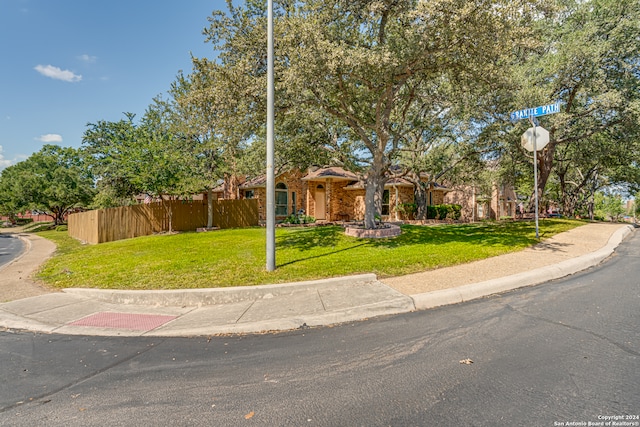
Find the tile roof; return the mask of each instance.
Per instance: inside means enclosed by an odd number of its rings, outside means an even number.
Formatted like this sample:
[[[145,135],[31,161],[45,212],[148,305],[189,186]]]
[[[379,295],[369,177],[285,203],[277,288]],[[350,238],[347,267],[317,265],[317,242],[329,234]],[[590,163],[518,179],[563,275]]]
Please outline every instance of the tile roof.
[[[358,179],[357,175],[340,167],[323,167],[309,172],[306,176],[301,179],[304,181],[308,181],[328,179],[329,178],[338,180],[357,181]]]
[[[266,187],[266,175],[261,175],[249,180],[248,180],[242,184],[238,185],[240,189],[248,189]]]

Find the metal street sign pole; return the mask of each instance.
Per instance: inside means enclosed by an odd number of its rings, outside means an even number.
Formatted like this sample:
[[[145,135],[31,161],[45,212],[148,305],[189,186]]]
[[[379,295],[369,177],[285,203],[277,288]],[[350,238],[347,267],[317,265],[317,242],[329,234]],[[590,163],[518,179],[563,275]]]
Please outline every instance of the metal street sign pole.
[[[528,118],[533,126],[532,144],[534,160],[534,189],[535,211],[535,231],[536,239],[539,239],[539,211],[538,188],[537,157],[536,130],[537,124],[534,118],[539,116],[558,113],[560,112],[560,103],[556,101],[556,103],[538,107],[519,110],[511,113],[510,117],[512,121]],[[542,145],[546,145],[548,138],[543,138]]]
[[[538,194],[537,159],[536,131],[536,122],[532,116],[530,116],[529,119],[533,127],[533,137],[534,175],[534,194],[535,206],[535,233],[536,239],[539,239],[539,207]]]
[[[268,64],[267,75],[267,139],[266,143],[267,147],[266,164],[266,241],[266,271],[274,271],[276,267],[275,254],[275,184],[274,161],[274,57],[273,24],[273,0],[268,0],[268,11],[267,60]]]

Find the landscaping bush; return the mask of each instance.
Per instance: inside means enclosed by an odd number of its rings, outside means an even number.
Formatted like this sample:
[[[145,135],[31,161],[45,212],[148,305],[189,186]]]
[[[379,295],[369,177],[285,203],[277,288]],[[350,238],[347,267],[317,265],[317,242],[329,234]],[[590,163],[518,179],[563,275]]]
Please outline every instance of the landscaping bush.
[[[291,214],[293,215],[290,215],[282,221],[285,224],[306,224],[313,223],[317,220],[315,218],[311,216],[301,215]]]
[[[427,219],[434,219],[443,220],[447,219],[458,220],[461,216],[461,205],[453,204],[444,204],[440,205],[427,206]]]
[[[398,213],[400,213],[403,219],[413,219],[414,215],[417,210],[417,205],[414,203],[401,203],[396,206],[395,209]]]
[[[25,225],[30,223],[33,222],[33,218],[17,218],[16,220],[16,224],[20,226],[21,225]]]
[[[452,204],[448,206],[450,206],[452,211],[452,219],[457,220],[459,220],[461,216],[461,214],[462,206],[457,204]]]

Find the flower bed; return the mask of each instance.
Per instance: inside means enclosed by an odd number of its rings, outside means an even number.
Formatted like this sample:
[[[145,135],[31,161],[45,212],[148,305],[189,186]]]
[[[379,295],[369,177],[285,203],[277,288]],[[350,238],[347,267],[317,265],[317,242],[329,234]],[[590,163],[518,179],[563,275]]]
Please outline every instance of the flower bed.
[[[398,225],[390,224],[386,224],[380,228],[370,229],[366,229],[362,227],[358,226],[345,226],[345,234],[349,236],[361,238],[386,238],[395,237],[401,234],[401,229]]]

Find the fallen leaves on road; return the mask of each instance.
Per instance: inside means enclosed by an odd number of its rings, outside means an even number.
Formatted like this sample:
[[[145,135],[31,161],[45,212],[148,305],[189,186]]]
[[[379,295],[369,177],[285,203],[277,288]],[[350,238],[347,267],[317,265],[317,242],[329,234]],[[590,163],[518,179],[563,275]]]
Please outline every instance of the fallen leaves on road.
[[[460,362],[458,363],[463,364],[469,365],[473,363],[474,363],[472,359],[467,358],[467,359],[460,360]]]
[[[250,419],[255,415],[254,411],[249,412],[251,413],[246,414],[244,418],[248,420],[249,419]]]

